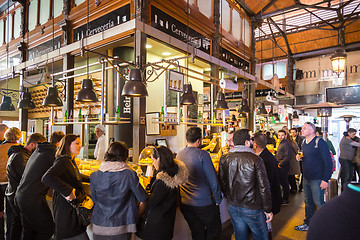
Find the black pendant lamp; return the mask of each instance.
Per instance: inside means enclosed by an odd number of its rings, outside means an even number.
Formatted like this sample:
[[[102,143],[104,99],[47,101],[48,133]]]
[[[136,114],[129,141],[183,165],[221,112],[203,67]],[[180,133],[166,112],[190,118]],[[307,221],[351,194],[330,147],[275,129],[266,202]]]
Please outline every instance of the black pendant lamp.
[[[241,108],[240,109],[240,113],[250,113],[250,109],[247,102],[247,99],[243,99],[242,102]]]
[[[239,113],[238,118],[241,119],[247,119],[247,114],[245,113]]]
[[[214,106],[214,110],[223,110],[228,109],[228,106],[226,100],[225,102],[225,97],[224,93],[220,91],[217,95],[217,99]]]
[[[259,115],[268,115],[268,113],[265,107],[265,104],[263,103],[260,104]]]
[[[293,119],[299,119],[299,117],[297,111],[293,111]]]
[[[57,87],[56,86],[52,86],[48,88],[47,96],[45,98],[43,102],[43,106],[48,106],[52,107],[63,106],[63,104],[62,100],[59,96]]]
[[[0,105],[0,111],[15,111],[15,108],[13,104],[12,103],[11,98],[12,97],[4,95],[2,99],[2,103]]]
[[[148,93],[145,85],[142,80],[142,75],[140,69],[136,68],[135,69],[131,69],[129,75],[129,79],[125,84],[122,91],[122,96],[133,97],[147,97],[148,95]]]
[[[184,91],[182,95],[181,96],[181,105],[197,105],[196,100],[192,90],[192,85],[190,84],[184,84]]]
[[[24,87],[20,93],[20,100],[17,106],[17,108],[26,109],[33,109],[35,108],[35,104],[32,99],[31,94],[28,90],[29,89]]]
[[[93,86],[93,82],[92,79],[90,79],[86,78],[88,79],[83,79],[82,84],[81,90],[78,92],[77,96],[76,101],[83,102],[97,102],[99,101],[97,95],[94,90]]]

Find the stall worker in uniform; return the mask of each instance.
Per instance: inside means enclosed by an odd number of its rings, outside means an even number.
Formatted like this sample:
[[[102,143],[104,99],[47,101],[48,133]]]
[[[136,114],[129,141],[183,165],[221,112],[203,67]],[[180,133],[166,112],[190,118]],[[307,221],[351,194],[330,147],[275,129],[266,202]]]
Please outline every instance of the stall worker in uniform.
[[[96,160],[103,161],[104,159],[104,157],[107,147],[105,135],[105,127],[102,125],[99,124],[95,126],[95,131],[97,139],[98,138],[95,149],[94,154],[94,158],[95,156]]]

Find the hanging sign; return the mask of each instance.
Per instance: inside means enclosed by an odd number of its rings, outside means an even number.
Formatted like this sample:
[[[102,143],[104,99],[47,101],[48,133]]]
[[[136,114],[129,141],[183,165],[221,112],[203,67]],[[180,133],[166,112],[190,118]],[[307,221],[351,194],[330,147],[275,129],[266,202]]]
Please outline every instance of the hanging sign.
[[[62,40],[61,36],[59,36],[55,38],[41,44],[37,46],[30,49],[29,50],[28,52],[29,56],[29,60],[31,60],[35,58],[50,52],[54,50],[59,49],[61,46],[61,40]]]
[[[210,47],[211,43],[209,38],[207,38],[186,25],[165,13],[154,6],[151,6],[151,26],[164,32],[172,36],[193,46],[198,49],[210,54]]]
[[[128,4],[107,14],[92,21],[87,24],[89,25],[85,24],[75,29],[74,30],[74,42],[78,41],[87,36],[91,36],[109,29],[121,24],[130,20],[130,4]]]
[[[246,72],[249,73],[249,62],[243,59],[229,51],[224,48],[221,48],[221,60],[222,60],[236,67],[241,69]]]

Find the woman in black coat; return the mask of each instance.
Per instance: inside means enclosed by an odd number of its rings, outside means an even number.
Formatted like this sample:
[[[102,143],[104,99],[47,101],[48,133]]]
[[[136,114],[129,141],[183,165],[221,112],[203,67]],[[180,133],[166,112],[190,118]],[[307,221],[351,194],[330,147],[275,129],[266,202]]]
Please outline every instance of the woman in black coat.
[[[81,202],[83,201],[85,194],[78,168],[74,160],[75,156],[79,154],[82,146],[78,135],[68,134],[61,140],[60,145],[56,153],[56,159],[53,165],[43,176],[42,181],[44,184],[54,189],[53,196],[53,207],[55,226],[55,239],[59,240],[62,239],[70,239],[85,240],[89,239],[86,233],[86,228],[79,223],[75,209],[70,205],[69,201],[72,201],[76,199]]]
[[[156,174],[152,182],[150,195],[147,204],[144,216],[144,220],[137,236],[145,240],[151,240],[155,239],[160,240],[168,240],[172,239],[176,212],[176,204],[179,193],[179,186],[188,181],[188,171],[184,163],[180,161],[174,160],[172,152],[168,148],[161,146],[154,149],[152,153],[153,164],[156,170]]]

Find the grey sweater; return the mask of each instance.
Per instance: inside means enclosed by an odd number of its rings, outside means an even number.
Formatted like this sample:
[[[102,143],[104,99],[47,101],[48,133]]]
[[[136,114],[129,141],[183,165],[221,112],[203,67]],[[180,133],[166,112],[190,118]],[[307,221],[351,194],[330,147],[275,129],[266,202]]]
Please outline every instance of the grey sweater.
[[[352,160],[354,157],[355,153],[355,149],[351,144],[353,141],[351,139],[347,139],[345,136],[341,139],[340,146],[340,154],[339,158],[350,160]]]

